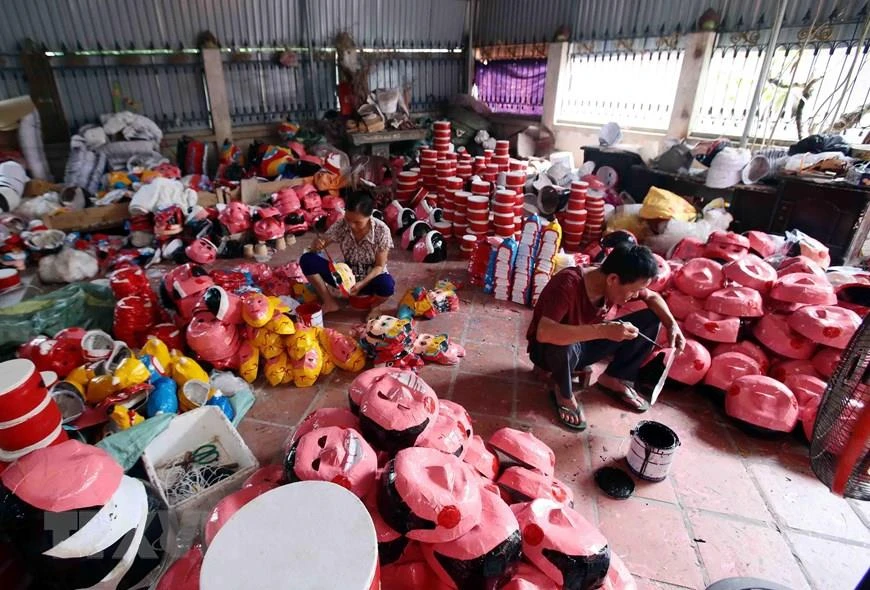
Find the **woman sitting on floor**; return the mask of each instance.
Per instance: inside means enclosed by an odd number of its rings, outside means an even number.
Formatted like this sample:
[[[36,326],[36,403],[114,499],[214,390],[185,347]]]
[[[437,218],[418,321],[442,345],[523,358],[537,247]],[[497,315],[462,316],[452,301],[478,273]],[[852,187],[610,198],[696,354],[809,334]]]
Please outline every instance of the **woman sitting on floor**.
[[[326,258],[320,254],[329,244],[338,243],[344,260],[354,274],[357,283],[350,289],[350,296],[369,297],[370,317],[380,314],[378,306],[392,296],[395,290],[394,278],[387,272],[388,255],[394,244],[389,229],[385,223],[373,217],[374,200],[367,191],[355,191],[346,198],[346,209],[344,217],[333,225],[323,236],[315,239],[309,251],[300,257],[300,266],[321,300],[324,314],[338,310],[339,306],[328,287],[337,287]]]

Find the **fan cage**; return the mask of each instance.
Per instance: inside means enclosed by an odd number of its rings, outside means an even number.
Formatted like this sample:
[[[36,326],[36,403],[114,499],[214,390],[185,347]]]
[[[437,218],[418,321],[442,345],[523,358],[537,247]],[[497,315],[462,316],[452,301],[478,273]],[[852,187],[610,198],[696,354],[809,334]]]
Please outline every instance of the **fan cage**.
[[[870,406],[870,316],[868,316],[853,336],[828,384],[816,417],[810,449],[811,466],[817,477],[830,488],[838,465],[838,460],[864,409]],[[863,441],[863,452],[853,468],[843,493],[845,497],[870,501],[870,438]]]

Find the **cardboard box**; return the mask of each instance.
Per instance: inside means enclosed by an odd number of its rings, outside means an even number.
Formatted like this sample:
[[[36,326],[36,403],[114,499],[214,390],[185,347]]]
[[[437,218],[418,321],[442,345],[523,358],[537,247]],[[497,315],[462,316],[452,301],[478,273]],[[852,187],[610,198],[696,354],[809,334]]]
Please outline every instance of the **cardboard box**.
[[[119,227],[130,218],[129,203],[123,203],[89,208],[77,211],[63,212],[44,219],[47,227],[64,231],[92,231]],[[247,204],[256,204],[262,201],[261,195],[269,195],[287,186],[300,186],[311,181],[311,177],[263,182],[259,182],[255,179],[246,179],[241,182],[241,186],[235,189],[219,188],[215,193],[198,191],[198,204],[204,207],[241,200]]]
[[[92,231],[113,228],[122,226],[125,221],[130,218],[129,203],[124,203],[88,208],[76,211],[70,211],[47,217],[43,220],[47,227],[64,231]]]
[[[240,186],[233,189],[220,188],[215,192],[198,191],[199,203],[203,207],[213,206],[219,203],[227,203],[233,201],[241,201],[252,206],[262,201],[262,195],[269,195],[286,187],[299,186],[312,182],[312,177],[285,179],[263,182],[256,179],[244,179],[240,182]]]

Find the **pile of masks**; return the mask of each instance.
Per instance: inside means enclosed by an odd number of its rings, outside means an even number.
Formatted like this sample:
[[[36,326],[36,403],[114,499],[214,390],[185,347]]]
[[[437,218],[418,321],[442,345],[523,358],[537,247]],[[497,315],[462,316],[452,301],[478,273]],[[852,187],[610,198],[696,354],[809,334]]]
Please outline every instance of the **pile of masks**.
[[[201,266],[185,264],[165,273],[160,285],[160,295],[165,307],[173,311],[177,325],[184,326],[184,339],[194,356],[216,368],[233,370],[251,384],[261,373],[271,386],[292,383],[298,387],[311,387],[320,375],[329,375],[335,367],[350,371],[360,371],[365,361],[364,355],[353,339],[333,330],[304,325],[301,321],[294,322],[288,313],[290,309],[277,297],[267,295],[253,288],[249,282],[236,280],[239,275],[246,277],[244,272],[222,272],[207,273]]]
[[[244,255],[244,245],[258,243],[282,249],[286,246],[285,239],[292,241],[312,228],[324,231],[341,218],[344,212],[344,202],[342,198],[327,191],[320,191],[311,183],[284,188],[270,195],[256,206],[237,201],[206,208],[196,205],[196,191],[182,186],[180,182],[161,180],[152,183],[137,191],[130,205],[131,216],[130,227],[132,243],[138,247],[156,244],[164,258],[180,264],[189,260],[201,264],[209,264],[219,258],[237,258]]]
[[[810,440],[817,410],[826,386],[853,334],[870,310],[870,274],[847,268],[831,269],[828,249],[816,240],[796,231],[779,237],[752,230],[743,235],[716,230],[705,243],[689,237],[675,245],[667,261],[656,255],[660,271],[649,288],[661,292],[687,339],[685,350],[675,356],[668,378],[686,385],[702,384],[705,389],[724,399],[725,412],[738,421],[766,431],[791,432],[799,422]],[[631,304],[620,313],[634,311]],[[672,353],[656,352],[652,356]]]
[[[0,476],[0,540],[13,550],[0,558],[5,587],[39,587],[69,590],[84,588],[146,588],[155,582],[162,571],[173,539],[173,524],[168,517],[168,506],[147,482],[124,475],[122,468],[103,450],[71,439],[59,444],[34,451],[9,465]]]
[[[96,432],[97,438],[134,426],[153,416],[166,413],[178,413],[206,405],[218,406],[231,421],[235,417],[233,408],[226,396],[212,385],[210,376],[195,360],[182,354],[180,332],[170,324],[162,324],[155,327],[142,346],[134,350],[125,343],[100,330],[87,330],[69,327],[50,338],[39,336],[20,346],[17,356],[32,361],[49,387],[49,395],[60,406],[64,428],[71,430]]]
[[[322,408],[309,415],[285,443],[283,471],[267,465],[251,478],[251,488],[266,485],[266,489],[299,481],[327,481],[346,488],[361,499],[371,515],[377,535],[381,573],[381,587],[387,590],[485,588],[555,590],[559,588],[629,590],[638,587],[622,561],[611,551],[604,535],[575,509],[571,489],[555,477],[555,452],[532,434],[504,427],[485,440],[474,434],[472,421],[462,405],[439,398],[431,387],[411,370],[383,368],[362,372],[348,387],[349,408]],[[166,588],[202,559],[202,548],[196,548],[170,568],[158,588]],[[261,493],[245,488],[224,502],[240,507]],[[209,523],[205,537],[207,543],[217,531]]]
[[[447,365],[457,365],[465,354],[464,348],[456,342],[452,342],[447,334],[434,334],[418,332],[414,320],[428,320],[440,314],[458,310],[459,300],[455,285],[447,280],[439,280],[431,290],[421,287],[409,288],[399,302],[396,316],[382,315],[371,319],[355,330],[361,348],[369,359],[373,361],[375,367],[395,367],[417,369],[426,362]]]
[[[433,229],[443,225],[443,209],[432,205],[430,201],[435,197],[422,187],[409,204],[414,208],[405,207],[395,200],[388,204],[383,213],[383,219],[393,232],[401,237],[401,245],[404,249],[412,251],[412,257],[415,262],[433,263],[447,260],[447,248],[444,236],[440,231]]]

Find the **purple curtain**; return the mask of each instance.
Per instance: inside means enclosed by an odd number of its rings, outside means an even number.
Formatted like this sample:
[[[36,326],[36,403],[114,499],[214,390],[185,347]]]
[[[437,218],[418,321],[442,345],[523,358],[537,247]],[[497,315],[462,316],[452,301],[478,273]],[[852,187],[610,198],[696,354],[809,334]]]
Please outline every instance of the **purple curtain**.
[[[527,115],[542,115],[547,64],[547,59],[525,59],[520,60],[480,62],[476,62],[475,81],[479,94],[479,99],[488,105],[494,112]]]

